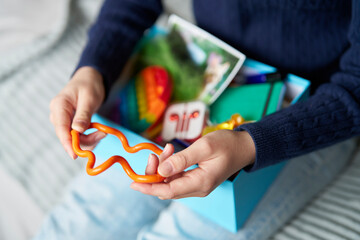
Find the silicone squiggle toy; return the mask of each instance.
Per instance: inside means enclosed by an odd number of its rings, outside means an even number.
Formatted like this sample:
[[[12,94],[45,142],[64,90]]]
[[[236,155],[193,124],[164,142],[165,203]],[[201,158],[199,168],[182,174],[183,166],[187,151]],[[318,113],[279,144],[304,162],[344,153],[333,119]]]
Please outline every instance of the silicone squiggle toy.
[[[97,175],[101,173],[109,168],[117,162],[120,163],[126,173],[130,178],[136,182],[144,183],[148,183],[163,182],[165,178],[158,174],[148,175],[139,175],[134,172],[125,158],[116,155],[111,157],[103,163],[95,168],[94,169],[95,161],[95,156],[92,151],[84,150],[80,149],[79,137],[79,133],[75,130],[71,130],[72,140],[72,146],[75,153],[79,156],[88,158],[88,162],[86,168],[87,173],[92,176]],[[150,143],[140,143],[132,147],[129,146],[128,141],[124,134],[118,130],[114,128],[103,125],[99,123],[91,123],[89,128],[95,128],[105,133],[114,135],[119,138],[125,150],[130,153],[134,153],[144,149],[150,150],[158,155],[162,154],[162,150],[154,144]]]

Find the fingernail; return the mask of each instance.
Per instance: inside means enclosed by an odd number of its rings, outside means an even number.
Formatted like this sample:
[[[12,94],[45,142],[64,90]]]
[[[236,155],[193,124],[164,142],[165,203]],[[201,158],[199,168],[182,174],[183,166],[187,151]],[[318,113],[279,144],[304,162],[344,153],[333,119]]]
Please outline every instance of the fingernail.
[[[152,162],[155,156],[154,154],[150,154],[149,158],[148,159],[148,164],[149,166]]]
[[[139,187],[138,189],[137,185],[133,184],[130,184],[130,188],[131,188],[136,191],[139,191]]]
[[[160,175],[165,176],[170,176],[173,170],[172,164],[169,162],[167,161],[163,163],[159,166],[158,171]]]
[[[81,132],[85,131],[88,126],[88,122],[84,120],[78,119],[76,120],[74,120],[73,125],[72,127],[74,127],[72,128],[78,131]]]
[[[99,141],[105,137],[106,137],[107,134],[106,133],[100,132],[97,136],[96,134],[95,140],[96,142]]]
[[[168,152],[169,150],[169,144],[167,143],[164,148],[163,153],[163,154]]]

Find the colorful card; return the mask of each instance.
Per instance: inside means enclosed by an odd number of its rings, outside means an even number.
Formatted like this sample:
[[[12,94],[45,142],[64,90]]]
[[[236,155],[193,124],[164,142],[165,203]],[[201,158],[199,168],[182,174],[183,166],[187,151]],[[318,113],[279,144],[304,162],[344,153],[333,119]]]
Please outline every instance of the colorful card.
[[[230,83],[237,73],[244,62],[245,58],[245,55],[224,42],[198,27],[180,18],[175,15],[171,15],[169,19],[169,31],[177,31],[186,43],[186,47],[194,63],[200,66],[204,66],[203,76],[202,74],[203,82],[203,88],[197,98],[208,105],[212,104],[220,95]]]

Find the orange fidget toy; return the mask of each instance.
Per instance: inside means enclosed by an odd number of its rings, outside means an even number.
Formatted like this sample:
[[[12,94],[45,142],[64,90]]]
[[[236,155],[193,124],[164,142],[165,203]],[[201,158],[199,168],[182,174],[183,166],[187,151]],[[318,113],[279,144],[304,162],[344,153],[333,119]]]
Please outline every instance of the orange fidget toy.
[[[95,168],[94,169],[95,161],[95,156],[92,151],[84,150],[80,148],[79,136],[79,132],[75,130],[71,130],[72,140],[72,146],[75,153],[79,156],[88,158],[88,162],[86,168],[87,173],[92,176],[97,175],[101,173],[109,168],[117,162],[120,163],[126,173],[130,178],[136,182],[146,183],[150,183],[163,182],[165,178],[158,174],[148,175],[139,175],[134,172],[125,158],[116,155],[111,157],[103,163]],[[147,149],[150,150],[158,155],[162,154],[162,150],[154,144],[150,143],[140,143],[132,147],[129,146],[128,141],[124,134],[118,130],[114,128],[103,125],[99,123],[91,123],[89,128],[95,128],[102,132],[114,135],[119,138],[125,150],[130,153],[135,153],[141,150]]]

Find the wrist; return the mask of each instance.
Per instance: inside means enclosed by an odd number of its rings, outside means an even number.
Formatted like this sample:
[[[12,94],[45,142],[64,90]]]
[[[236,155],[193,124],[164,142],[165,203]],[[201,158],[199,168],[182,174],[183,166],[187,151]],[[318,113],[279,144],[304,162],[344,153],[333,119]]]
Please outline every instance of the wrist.
[[[237,162],[239,170],[247,166],[254,164],[256,157],[256,150],[254,142],[251,136],[248,132],[244,131],[235,131],[236,135],[236,151],[238,163]]]

